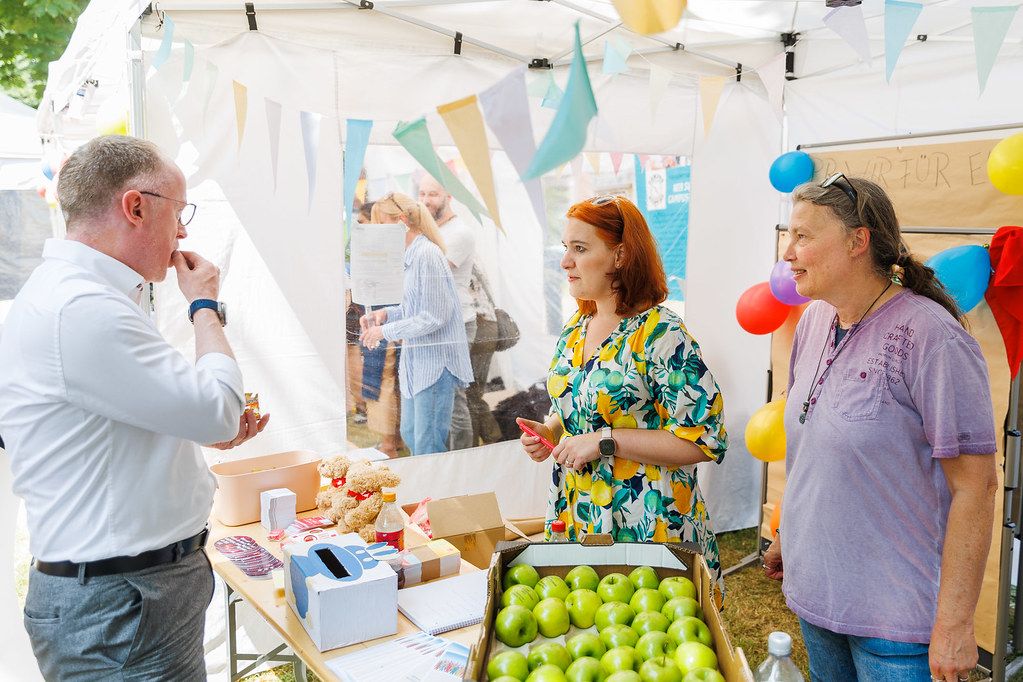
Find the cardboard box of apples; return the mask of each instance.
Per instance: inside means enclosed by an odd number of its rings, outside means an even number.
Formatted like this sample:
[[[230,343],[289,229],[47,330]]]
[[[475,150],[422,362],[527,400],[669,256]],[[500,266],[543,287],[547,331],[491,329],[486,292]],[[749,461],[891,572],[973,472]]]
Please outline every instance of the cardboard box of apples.
[[[753,677],[742,650],[733,647],[712,601],[707,566],[695,546],[655,543],[614,543],[609,536],[590,535],[581,543],[499,543],[490,567],[490,584],[485,625],[470,655],[465,678],[495,682],[753,682]]]

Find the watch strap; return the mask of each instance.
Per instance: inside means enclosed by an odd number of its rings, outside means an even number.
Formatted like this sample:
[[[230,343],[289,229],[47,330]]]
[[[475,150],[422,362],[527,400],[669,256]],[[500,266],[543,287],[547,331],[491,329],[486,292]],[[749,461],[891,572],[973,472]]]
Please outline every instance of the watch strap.
[[[193,320],[194,315],[199,309],[208,308],[214,310],[218,315],[221,321],[222,327],[225,323],[224,317],[221,313],[221,305],[218,301],[210,299],[201,299],[203,298],[195,300],[189,305],[188,316],[189,321],[194,323]]]

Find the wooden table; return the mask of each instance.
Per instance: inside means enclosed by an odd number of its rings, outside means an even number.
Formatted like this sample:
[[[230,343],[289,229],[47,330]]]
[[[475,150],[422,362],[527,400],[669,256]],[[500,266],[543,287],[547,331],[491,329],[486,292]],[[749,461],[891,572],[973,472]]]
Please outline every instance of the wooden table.
[[[323,652],[312,642],[298,617],[286,602],[283,588],[277,590],[272,579],[256,580],[247,577],[232,563],[213,547],[215,540],[234,535],[250,536],[283,562],[283,555],[278,542],[267,541],[265,529],[258,522],[241,526],[225,526],[211,517],[207,550],[214,570],[224,580],[229,674],[232,682],[248,674],[264,662],[294,662],[296,680],[304,682],[306,666],[326,682],[339,680],[327,665],[327,661],[374,645],[418,632],[418,628],[398,612],[398,632],[394,635]],[[241,653],[237,651],[235,607],[244,599],[277,631],[285,643],[266,653]],[[481,626],[475,625],[443,633],[443,637],[471,647],[477,640]],[[422,545],[428,540],[416,525],[407,525],[405,535],[406,547]],[[460,573],[480,570],[462,559]],[[239,661],[253,661],[239,672]],[[315,515],[319,512],[312,511],[299,514],[300,517]],[[286,648],[290,648],[293,654],[284,653]]]

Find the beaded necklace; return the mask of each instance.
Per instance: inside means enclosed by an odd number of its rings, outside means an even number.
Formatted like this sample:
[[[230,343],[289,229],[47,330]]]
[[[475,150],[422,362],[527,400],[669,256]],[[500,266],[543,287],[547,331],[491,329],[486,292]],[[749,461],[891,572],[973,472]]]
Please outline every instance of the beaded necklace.
[[[860,324],[874,306],[893,284],[890,280],[887,286],[873,301],[846,334],[834,357],[825,368],[823,372],[820,372],[821,362],[830,342],[829,335],[825,337],[825,343],[822,349],[806,399],[803,403],[801,413],[799,417],[799,423],[804,424],[807,418],[811,397],[819,378],[822,385],[827,372],[844,349],[849,345],[851,337],[858,331]],[[837,310],[832,324],[836,324],[838,319]]]

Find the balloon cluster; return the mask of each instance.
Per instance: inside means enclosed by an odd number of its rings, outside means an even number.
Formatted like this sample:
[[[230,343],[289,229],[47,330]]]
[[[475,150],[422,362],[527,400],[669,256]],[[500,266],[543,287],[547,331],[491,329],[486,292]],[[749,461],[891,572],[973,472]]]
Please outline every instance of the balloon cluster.
[[[790,265],[787,261],[778,261],[773,268],[769,280],[755,285],[746,290],[739,298],[736,308],[737,321],[744,330],[753,334],[768,334],[773,332],[785,322],[793,307],[807,303],[810,299],[802,296],[797,292]]]
[[[60,170],[67,159],[66,155],[59,158],[53,154],[47,154],[41,159],[40,166],[42,177],[37,185],[36,190],[40,196],[44,199],[51,208],[55,208],[57,204],[57,195],[56,188]]]

